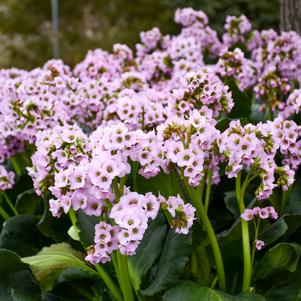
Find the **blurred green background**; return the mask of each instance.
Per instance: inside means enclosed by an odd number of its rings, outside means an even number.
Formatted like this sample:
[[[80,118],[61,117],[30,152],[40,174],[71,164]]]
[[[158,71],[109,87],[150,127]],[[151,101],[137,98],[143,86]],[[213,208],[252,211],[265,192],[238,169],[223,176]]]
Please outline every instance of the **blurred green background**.
[[[132,47],[139,39],[139,32],[150,29],[155,26],[159,27],[163,33],[176,33],[179,29],[173,20],[174,12],[177,7],[191,7],[205,11],[209,17],[211,26],[221,33],[226,15],[237,15],[244,14],[251,20],[255,27],[262,29],[271,27],[277,29],[279,16],[278,9],[278,0],[149,0],[59,0],[59,20],[61,56],[66,63],[73,66],[78,62],[83,59],[87,50],[95,48],[102,48],[110,50],[113,44],[118,42],[128,44]],[[52,57],[51,0],[0,0],[0,68],[16,67],[29,69],[39,66]]]

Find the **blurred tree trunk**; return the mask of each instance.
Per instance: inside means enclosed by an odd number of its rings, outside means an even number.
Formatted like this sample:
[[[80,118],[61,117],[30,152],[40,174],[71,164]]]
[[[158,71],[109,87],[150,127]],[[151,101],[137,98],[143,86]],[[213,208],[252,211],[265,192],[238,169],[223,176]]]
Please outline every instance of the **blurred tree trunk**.
[[[293,30],[301,34],[301,0],[280,0],[280,29],[283,31],[288,31]]]

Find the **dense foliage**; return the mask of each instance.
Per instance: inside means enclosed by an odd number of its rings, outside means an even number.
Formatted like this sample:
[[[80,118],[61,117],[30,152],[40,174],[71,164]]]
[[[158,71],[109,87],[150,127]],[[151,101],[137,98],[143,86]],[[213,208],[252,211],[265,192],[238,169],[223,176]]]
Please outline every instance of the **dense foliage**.
[[[48,60],[42,67],[27,71],[14,68],[0,70],[0,181],[2,230],[0,236],[0,296],[5,300],[157,300],[283,300],[294,301],[300,298],[301,207],[300,202],[301,127],[300,112],[301,37],[294,32],[278,33],[272,29],[259,31],[254,29],[246,16],[227,16],[221,37],[209,24],[205,12],[184,8],[175,11],[175,22],[182,27],[178,35],[165,35],[156,27],[141,34],[134,53],[126,44],[114,44],[112,52],[99,49],[89,51],[84,60],[73,69],[59,60]]]

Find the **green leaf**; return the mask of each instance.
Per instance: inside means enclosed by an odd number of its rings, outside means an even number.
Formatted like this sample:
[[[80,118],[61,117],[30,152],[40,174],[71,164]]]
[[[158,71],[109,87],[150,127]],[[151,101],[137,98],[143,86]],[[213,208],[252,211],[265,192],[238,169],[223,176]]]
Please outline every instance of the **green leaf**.
[[[5,275],[0,275],[0,300],[7,301],[41,301],[40,291],[39,287],[30,270],[26,270],[22,271],[9,273]],[[33,299],[25,299],[30,296]],[[23,298],[20,296],[23,295]]]
[[[234,118],[247,117],[250,115],[251,111],[251,107],[252,103],[250,98],[244,93],[240,91],[234,79],[232,78],[229,78],[225,79],[225,82],[229,87],[232,92],[232,97],[234,102],[234,106],[231,111],[228,115],[230,118]]]
[[[285,234],[288,228],[288,227],[284,219],[282,218],[278,219],[278,220],[268,227],[265,228],[259,235],[259,239],[264,241],[266,246],[273,243],[274,242]]]
[[[300,257],[301,251],[301,246],[297,244],[291,243],[280,243],[268,250],[258,264],[255,271],[255,279],[259,279],[267,277],[271,273],[278,271],[285,271],[294,272],[298,265]]]
[[[147,273],[159,256],[162,250],[163,245],[167,234],[167,226],[164,218],[161,214],[155,220],[151,222],[137,250],[135,255],[128,258],[129,272],[134,290],[138,291],[142,282],[143,278]]]
[[[301,214],[301,176],[300,171],[296,178],[296,180],[288,198],[288,204],[286,210],[286,212],[293,214]]]
[[[96,276],[96,272],[84,261],[84,255],[81,253],[71,248],[68,244],[64,243],[60,243],[43,248],[37,255],[23,258],[23,262],[29,264],[32,271],[36,278],[40,283],[43,290],[48,291],[52,289],[54,285],[58,283],[61,276],[61,281],[64,281],[63,273],[69,273],[72,268],[72,278],[92,277]]]
[[[232,120],[228,117],[223,117],[219,119],[217,123],[216,128],[222,132],[226,130],[228,128],[231,121]]]
[[[300,285],[301,281],[301,263],[299,260],[299,265],[297,269],[293,272],[288,271],[281,269],[275,270],[264,278],[260,279],[255,282],[255,290],[260,293],[264,294],[269,301],[301,301],[301,289]]]
[[[67,233],[69,228],[70,228],[70,221],[68,217],[69,216],[63,215],[58,219],[59,218],[53,218],[49,210],[49,205],[48,200],[49,199],[45,198],[43,199],[44,203],[44,211],[42,216],[37,225],[37,227],[42,234],[47,237],[52,239],[57,242],[65,241],[69,238]]]
[[[192,236],[190,232],[188,235],[180,235],[175,233],[174,230],[170,229],[164,244],[163,250],[160,257],[157,267],[155,276],[153,280],[150,284],[146,289],[142,290],[142,294],[149,296],[151,296],[173,285],[177,281],[189,259],[189,255],[192,249]]]
[[[257,294],[240,294],[237,296],[233,296],[229,295],[217,290],[212,289],[208,287],[203,287],[193,282],[186,282],[176,287],[172,288],[165,292],[163,296],[163,301],[202,301],[200,300],[209,301],[265,301],[265,298]]]
[[[28,265],[22,262],[19,256],[15,253],[9,250],[4,249],[0,249],[0,275],[7,275],[7,274],[21,271],[29,269]]]
[[[251,113],[249,117],[250,121],[253,123],[257,123],[266,121],[266,117],[264,113],[261,109],[260,111],[260,105],[257,103],[253,103],[251,107]]]
[[[87,247],[93,244],[94,244],[95,229],[95,225],[99,223],[99,222],[96,216],[89,216],[82,212],[83,211],[78,211],[77,214],[77,225],[80,231],[79,236],[82,243]]]
[[[238,218],[240,216],[240,212],[237,203],[236,192],[234,191],[228,191],[224,193],[224,198],[225,204],[228,210],[233,214],[235,218]],[[244,200],[246,205],[247,206],[248,206],[252,200],[252,196],[247,192],[246,191]]]
[[[12,300],[15,301],[41,301],[41,300],[40,296],[36,295],[33,295],[33,294],[29,292],[25,292],[19,289],[16,289],[12,288],[11,292]]]
[[[168,197],[172,195],[182,194],[177,177],[174,173],[165,174],[165,173],[161,171],[157,176],[149,179],[146,179],[138,174],[136,178],[137,192],[144,194],[147,192],[152,192],[156,195],[160,194],[159,193],[165,197]]]
[[[69,229],[68,232],[68,234],[73,240],[80,241],[79,232],[79,231],[76,227],[72,225]]]
[[[11,218],[4,223],[3,228],[0,235],[0,248],[5,248],[13,251],[17,253],[21,256],[27,256],[32,255],[38,252],[42,247],[44,245],[48,243],[48,240],[44,238],[38,230],[36,225],[38,221],[38,218],[32,215],[22,215],[18,216],[15,216]]]
[[[35,189],[29,189],[19,194],[16,200],[16,209],[17,209],[19,213],[26,214],[35,214],[37,210],[39,205],[43,203],[43,202],[42,198],[37,195],[34,190]]]

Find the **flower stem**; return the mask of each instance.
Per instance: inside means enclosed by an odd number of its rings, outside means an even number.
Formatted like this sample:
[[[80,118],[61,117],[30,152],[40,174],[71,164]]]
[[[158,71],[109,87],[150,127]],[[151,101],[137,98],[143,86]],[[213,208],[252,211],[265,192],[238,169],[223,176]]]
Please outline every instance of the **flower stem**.
[[[127,257],[118,252],[117,254],[117,258],[119,269],[120,283],[121,289],[123,293],[124,301],[134,301],[134,297],[129,276],[128,270]]]
[[[250,243],[249,234],[248,222],[242,219],[241,220],[242,239],[243,255],[243,262],[244,266],[243,275],[242,292],[249,292],[250,290],[251,278],[252,274],[251,257]],[[249,173],[248,175],[244,181],[242,187],[241,184],[241,172],[237,175],[236,182],[236,191],[238,206],[241,214],[243,213],[245,209],[244,200],[244,194],[247,186],[249,182]]]
[[[18,212],[15,207],[12,203],[11,201],[5,192],[3,190],[2,194],[5,200],[9,206],[12,211],[13,211],[14,215],[17,215],[15,216],[19,215]]]
[[[120,292],[113,281],[109,275],[101,265],[97,264],[96,263],[95,268],[96,270],[103,281],[114,297],[117,301],[124,301]],[[75,214],[74,210],[70,209],[69,212],[69,216],[72,223],[77,232],[81,232],[80,231],[77,225],[77,221],[76,212]],[[82,244],[85,249],[86,249],[83,243]]]
[[[120,286],[123,294],[124,300],[125,301],[134,301],[134,297],[130,279],[128,269],[127,257],[123,255],[119,252],[117,252],[117,272],[119,283]],[[119,188],[117,182],[113,180],[112,185],[115,194],[116,200],[118,203],[123,193],[125,181],[125,177],[121,178]]]
[[[10,217],[5,210],[1,207],[0,208],[0,214],[5,221],[9,219]]]
[[[207,214],[209,207],[210,196],[211,192],[211,186],[212,174],[212,170],[208,170],[207,179],[207,183],[205,199],[205,210]]]
[[[21,167],[20,167],[18,162],[16,158],[15,157],[11,157],[11,159],[10,160],[15,170],[17,175],[20,177],[22,175],[22,171]]]
[[[183,176],[183,181],[186,188],[190,196],[192,203],[196,209],[197,214],[200,219],[202,222],[209,239],[212,249],[215,261],[218,278],[219,286],[221,290],[225,290],[226,288],[226,282],[223,262],[220,250],[214,230],[204,208],[202,201],[198,199],[198,196],[195,190],[191,187],[189,185],[186,179]]]
[[[287,191],[283,191],[282,194],[281,205],[280,212],[281,216],[283,214],[286,207],[287,203],[291,190],[291,187],[293,186],[289,187]]]
[[[255,256],[256,248],[256,241],[258,237],[258,233],[259,229],[260,220],[259,218],[257,224],[254,219],[254,224],[255,232],[253,246],[252,250],[251,263],[252,268],[253,270]]]
[[[102,267],[101,265],[97,264],[96,263],[95,268],[103,281],[117,301],[124,301],[124,300],[121,295],[118,288],[115,285],[111,278],[107,273]]]
[[[191,256],[191,272],[195,275],[197,275],[198,269],[198,262],[197,258],[196,251],[192,251]]]

